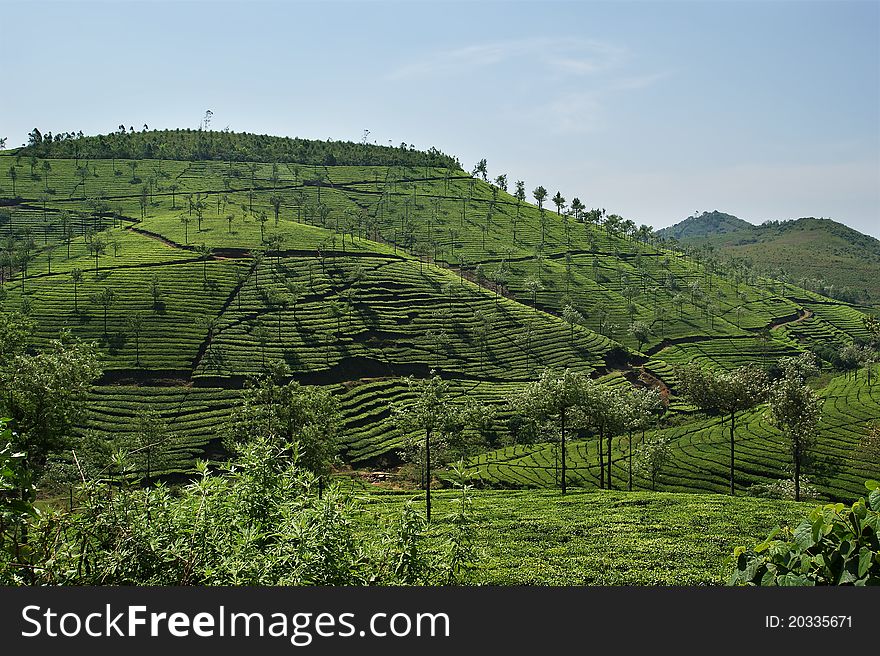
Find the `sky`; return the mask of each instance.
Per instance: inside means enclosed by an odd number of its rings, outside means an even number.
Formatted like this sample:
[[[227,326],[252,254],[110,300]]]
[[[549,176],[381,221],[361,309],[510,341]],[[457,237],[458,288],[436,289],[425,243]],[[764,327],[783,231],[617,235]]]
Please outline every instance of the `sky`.
[[[703,210],[721,210],[755,223],[810,216],[831,218],[880,238],[880,2],[707,1],[673,2],[377,2],[57,2],[0,0],[0,129],[11,147],[23,143],[29,130],[107,133],[121,124],[152,128],[197,127],[207,109],[213,112],[212,128],[321,139],[360,140],[367,129],[369,141],[437,148],[458,157],[467,171],[485,157],[491,177],[501,174],[584,203],[660,229]]]

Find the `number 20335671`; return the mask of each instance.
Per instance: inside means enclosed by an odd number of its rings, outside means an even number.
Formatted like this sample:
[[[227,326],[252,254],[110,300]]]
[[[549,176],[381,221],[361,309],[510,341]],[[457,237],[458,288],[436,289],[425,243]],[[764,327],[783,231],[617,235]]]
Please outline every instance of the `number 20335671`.
[[[852,628],[852,616],[846,615],[791,615],[787,616],[767,615],[765,618],[765,628]]]

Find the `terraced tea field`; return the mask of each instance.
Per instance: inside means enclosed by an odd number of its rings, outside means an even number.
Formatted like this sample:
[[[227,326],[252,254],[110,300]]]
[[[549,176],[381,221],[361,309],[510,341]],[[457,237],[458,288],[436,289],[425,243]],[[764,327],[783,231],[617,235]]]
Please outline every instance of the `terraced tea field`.
[[[630,493],[609,491],[589,492],[577,490],[563,497],[553,490],[477,490],[473,492],[472,513],[476,529],[474,540],[481,563],[471,582],[492,585],[721,585],[729,574],[728,559],[736,546],[759,543],[778,525],[797,525],[811,504],[706,494]],[[420,510],[423,501],[411,493],[383,494],[372,492],[357,495],[363,514],[363,530],[368,531],[399,514],[401,506],[409,500]],[[434,539],[439,539],[451,529],[450,517],[457,509],[453,490],[436,493]]]
[[[835,377],[819,392],[823,402],[813,466],[809,477],[820,493],[834,499],[848,499],[862,494],[864,481],[877,475],[876,463],[865,462],[858,457],[855,447],[870,425],[880,417],[880,366],[875,365],[872,384],[868,385],[866,372]],[[681,425],[647,432],[646,439],[657,436],[670,437],[672,455],[656,485],[659,490],[680,492],[698,490],[721,493],[727,489],[729,470],[729,427],[720,417],[696,418]],[[490,486],[501,485],[517,487],[550,487],[559,485],[559,444],[515,445],[488,452],[471,459],[468,474],[477,483]],[[736,486],[743,494],[751,486],[781,477],[790,463],[789,451],[779,432],[769,424],[764,406],[738,417],[736,433]],[[597,444],[595,439],[583,439],[567,445],[568,484],[589,489],[598,487],[599,476]],[[612,478],[615,489],[626,489],[628,480],[628,436],[614,437],[612,449]],[[634,475],[634,489],[650,489],[650,482],[636,471]],[[642,437],[636,433],[633,442],[637,447]]]
[[[778,359],[824,343],[839,346],[867,336],[859,309],[737,268],[732,263],[674,250],[648,232],[597,210],[571,215],[535,205],[461,170],[427,166],[339,166],[278,162],[49,159],[49,167],[2,153],[0,171],[18,170],[14,198],[4,179],[0,215],[2,310],[27,312],[35,324],[37,349],[64,330],[100,346],[105,374],[94,391],[85,429],[125,433],[141,405],[153,406],[170,424],[176,438],[167,473],[189,471],[198,457],[223,457],[219,441],[245,379],[282,360],[296,381],[326,386],[337,396],[343,415],[342,457],[355,467],[394,463],[405,438],[391,419],[391,405],[409,398],[404,376],[426,377],[432,370],[451,381],[453,394],[478,400],[495,408],[495,418],[472,465],[476,478],[489,485],[554,486],[557,454],[552,446],[511,444],[509,399],[546,367],[573,368],[612,386],[652,383],[675,391],[674,365],[694,362],[725,369],[752,362],[770,367]],[[829,496],[850,494],[869,471],[845,462],[860,421],[878,415],[873,393],[836,380],[825,390],[827,411],[821,445],[827,463],[815,483]],[[676,458],[660,483],[665,490],[723,491],[726,462],[720,423],[683,415],[659,432],[674,437]],[[739,488],[785,475],[780,443],[757,411],[743,423]],[[595,485],[595,443],[584,438],[570,444],[571,484]],[[621,445],[615,440],[615,485],[624,479]],[[648,327],[640,337],[629,329],[637,323]],[[673,396],[673,411],[691,411]]]

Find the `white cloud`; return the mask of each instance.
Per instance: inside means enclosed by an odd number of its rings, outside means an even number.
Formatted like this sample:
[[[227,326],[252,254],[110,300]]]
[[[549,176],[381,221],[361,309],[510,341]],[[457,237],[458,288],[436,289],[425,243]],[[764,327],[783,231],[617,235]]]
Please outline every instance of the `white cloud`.
[[[614,45],[590,39],[535,37],[473,45],[438,51],[425,57],[397,68],[385,76],[391,80],[406,80],[467,74],[483,68],[510,63],[514,60],[524,58],[530,62],[539,64],[545,76],[560,77],[590,75],[617,67],[627,56],[627,51]]]

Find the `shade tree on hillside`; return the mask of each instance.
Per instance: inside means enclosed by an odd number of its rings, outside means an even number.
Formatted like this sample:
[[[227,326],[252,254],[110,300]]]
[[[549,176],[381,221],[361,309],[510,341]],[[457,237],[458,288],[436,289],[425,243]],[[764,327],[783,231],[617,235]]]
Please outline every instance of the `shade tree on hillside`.
[[[73,285],[74,297],[74,313],[78,313],[78,291],[79,285],[81,285],[83,281],[83,276],[82,271],[78,268],[73,268],[69,274]]]
[[[532,422],[549,423],[558,427],[560,439],[561,491],[564,495],[567,490],[566,440],[567,432],[584,425],[583,409],[588,395],[592,388],[592,382],[582,373],[569,369],[559,372],[547,368],[537,380],[525,386],[515,398],[514,403],[521,416]]]
[[[560,215],[563,207],[565,206],[566,199],[565,199],[558,190],[555,195],[552,199],[553,202],[556,206],[557,211],[557,215]]]
[[[585,324],[585,319],[582,313],[571,305],[569,304],[563,308],[562,318],[569,325],[570,337],[569,344],[573,347],[574,339],[574,330],[575,326],[581,326]]]
[[[529,275],[524,281],[523,285],[526,291],[530,293],[532,300],[532,305],[536,313],[537,311],[537,306],[536,301],[537,293],[544,290],[543,285],[538,277],[534,275]]]
[[[450,382],[442,379],[432,371],[428,379],[418,379],[412,376],[406,380],[412,399],[392,405],[392,413],[398,429],[405,435],[415,432],[416,438],[410,441],[404,451],[410,459],[423,466],[426,495],[426,518],[430,523],[432,506],[431,487],[433,473],[432,464],[432,454],[436,460],[438,446],[441,453],[453,441],[460,440],[467,427],[482,424],[486,410],[482,405],[466,400],[456,401],[450,391]]]
[[[812,354],[806,353],[800,356],[780,359],[779,365],[783,372],[782,377],[772,383],[768,397],[771,421],[783,434],[788,444],[792,461],[792,471],[796,502],[800,501],[801,493],[802,474],[809,465],[811,452],[815,445],[817,425],[821,417],[821,400],[805,381],[819,371]]]
[[[173,436],[167,420],[156,410],[147,406],[142,406],[135,414],[132,420],[132,429],[126,455],[127,460],[142,474],[142,482],[149,483],[156,472],[157,467],[160,470],[168,464],[170,447],[173,441]]]
[[[638,445],[635,455],[637,469],[651,481],[651,489],[656,491],[656,484],[664,468],[671,457],[670,438],[663,436],[656,436]]]
[[[204,243],[201,243],[194,248],[199,257],[199,259],[202,263],[203,273],[203,284],[208,284],[207,273],[207,261],[213,256],[213,249]]]
[[[649,325],[643,321],[634,321],[629,325],[628,334],[638,342],[637,350],[641,351],[643,345],[650,337],[652,331]]]
[[[136,311],[128,316],[126,320],[127,326],[135,341],[136,359],[136,366],[140,367],[139,352],[139,340],[144,327],[144,316],[142,312]]]
[[[103,323],[104,337],[108,338],[108,313],[110,309],[114,304],[115,300],[115,294],[112,288],[108,287],[103,287],[99,291],[92,295],[91,300],[94,305],[99,306],[103,309]]]
[[[650,387],[623,388],[619,393],[620,407],[624,415],[623,423],[628,437],[628,448],[627,452],[628,468],[628,490],[633,491],[633,434],[638,431],[642,431],[640,443],[645,443],[645,431],[665,409],[659,389]]]
[[[721,414],[729,417],[730,461],[730,494],[735,495],[735,435],[737,414],[754,407],[763,401],[767,394],[767,376],[763,370],[754,366],[746,366],[730,371],[717,371],[703,367],[697,363],[676,367],[676,376],[679,382],[679,390],[684,399],[706,412],[712,414]]]
[[[246,445],[258,436],[268,439],[289,462],[297,464],[320,476],[328,474],[332,465],[336,461],[341,433],[341,417],[336,399],[328,390],[315,386],[305,386],[289,380],[290,372],[284,363],[276,362],[269,365],[264,373],[248,379],[226,427],[225,444],[233,453],[241,453]]]

